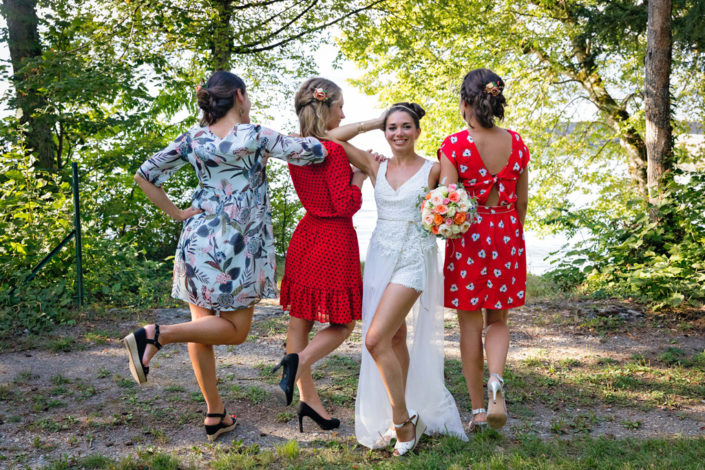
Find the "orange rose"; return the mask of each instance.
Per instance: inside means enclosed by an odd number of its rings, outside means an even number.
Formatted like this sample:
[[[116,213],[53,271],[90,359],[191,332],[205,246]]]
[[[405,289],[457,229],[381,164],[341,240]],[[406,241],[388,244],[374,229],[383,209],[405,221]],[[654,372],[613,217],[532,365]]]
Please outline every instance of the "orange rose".
[[[423,210],[425,206],[425,201],[426,200],[422,201],[421,206],[421,210]]]
[[[313,93],[313,97],[318,101],[325,102],[327,99],[327,90],[326,90],[322,88],[316,88]]]
[[[454,221],[456,225],[460,225],[466,221],[467,215],[465,212],[457,212],[454,217]]]
[[[431,230],[434,235],[437,235],[438,233],[438,228],[437,226],[433,226]]]
[[[425,197],[426,201],[427,200],[431,198],[431,194],[429,191]]]
[[[444,219],[441,215],[437,214],[434,214],[434,223],[435,225],[439,225],[443,223]]]

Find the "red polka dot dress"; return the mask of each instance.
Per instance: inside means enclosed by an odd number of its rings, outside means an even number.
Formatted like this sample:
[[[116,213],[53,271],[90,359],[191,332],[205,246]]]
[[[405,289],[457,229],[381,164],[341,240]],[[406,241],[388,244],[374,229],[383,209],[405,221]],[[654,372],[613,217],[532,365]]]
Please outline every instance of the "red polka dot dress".
[[[517,197],[516,186],[529,161],[529,152],[518,133],[508,131],[512,136],[512,151],[507,164],[498,174],[493,175],[487,170],[475,144],[467,129],[446,138],[438,152],[441,159],[441,152],[454,164],[459,176],[459,181],[465,188],[469,195],[477,198],[478,208],[478,219],[460,239],[447,240],[444,268],[444,307],[472,311],[482,309],[506,309],[521,306],[525,303],[526,259],[523,229],[515,207]],[[485,204],[494,185],[499,197],[498,206],[489,207]]]
[[[297,194],[307,212],[298,225],[292,237],[286,256],[285,273],[281,285],[280,304],[292,316],[306,320],[342,324],[361,319],[362,283],[358,240],[351,217],[361,208],[362,198],[360,188],[350,184],[352,172],[345,152],[341,145],[331,142],[323,142],[329,154],[323,163],[304,167],[289,165],[290,172]]]

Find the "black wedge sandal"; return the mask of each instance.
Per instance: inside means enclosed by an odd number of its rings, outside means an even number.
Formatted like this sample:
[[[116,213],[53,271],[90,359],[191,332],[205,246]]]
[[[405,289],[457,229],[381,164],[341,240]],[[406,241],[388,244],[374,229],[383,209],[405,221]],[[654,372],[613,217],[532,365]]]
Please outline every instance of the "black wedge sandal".
[[[135,381],[139,384],[146,383],[149,371],[149,367],[143,365],[142,360],[147,344],[153,344],[159,351],[162,347],[158,340],[159,336],[159,325],[155,323],[155,334],[154,339],[147,338],[146,331],[143,327],[125,337],[123,341],[128,352],[129,365],[131,373]]]
[[[224,424],[223,421],[227,413],[224,409],[224,413],[207,413],[206,417],[220,418],[220,423],[213,425],[204,425],[208,440],[212,442],[219,436],[224,433],[234,430],[237,425],[237,419],[235,414],[231,415],[233,422],[229,425]]]

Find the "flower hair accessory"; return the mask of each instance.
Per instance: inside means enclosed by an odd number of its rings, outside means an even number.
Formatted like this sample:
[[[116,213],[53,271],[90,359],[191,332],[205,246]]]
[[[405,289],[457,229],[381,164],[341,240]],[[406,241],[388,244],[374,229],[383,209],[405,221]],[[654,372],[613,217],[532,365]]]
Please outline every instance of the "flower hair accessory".
[[[196,93],[197,93],[202,89],[208,89],[208,86],[205,80],[203,81],[201,81],[196,87]]]
[[[484,89],[485,93],[488,93],[494,95],[492,96],[497,96],[503,90],[504,86],[501,82],[497,82],[491,81],[486,84]]]
[[[323,88],[315,88],[312,94],[314,99],[320,102],[327,102],[328,100],[327,90]]]

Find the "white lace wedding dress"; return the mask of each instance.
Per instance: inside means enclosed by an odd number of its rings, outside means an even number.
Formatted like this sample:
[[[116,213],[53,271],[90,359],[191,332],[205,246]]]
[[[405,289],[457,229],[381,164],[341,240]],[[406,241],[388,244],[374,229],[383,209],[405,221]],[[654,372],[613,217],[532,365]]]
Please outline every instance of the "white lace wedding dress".
[[[450,434],[467,440],[454,399],[444,385],[444,335],[442,278],[436,240],[421,227],[421,211],[417,204],[425,192],[433,162],[427,160],[420,170],[395,191],[386,180],[387,162],[381,164],[376,178],[375,195],[378,217],[366,257],[363,281],[362,330],[363,339],[361,368],[355,407],[355,433],[359,442],[369,448],[385,447],[395,434],[391,429],[392,423],[391,405],[377,366],[364,345],[364,339],[383,293],[389,283],[400,284],[422,292],[406,321],[408,331],[407,342],[410,358],[406,389],[407,407],[417,411],[427,426],[426,434]]]

